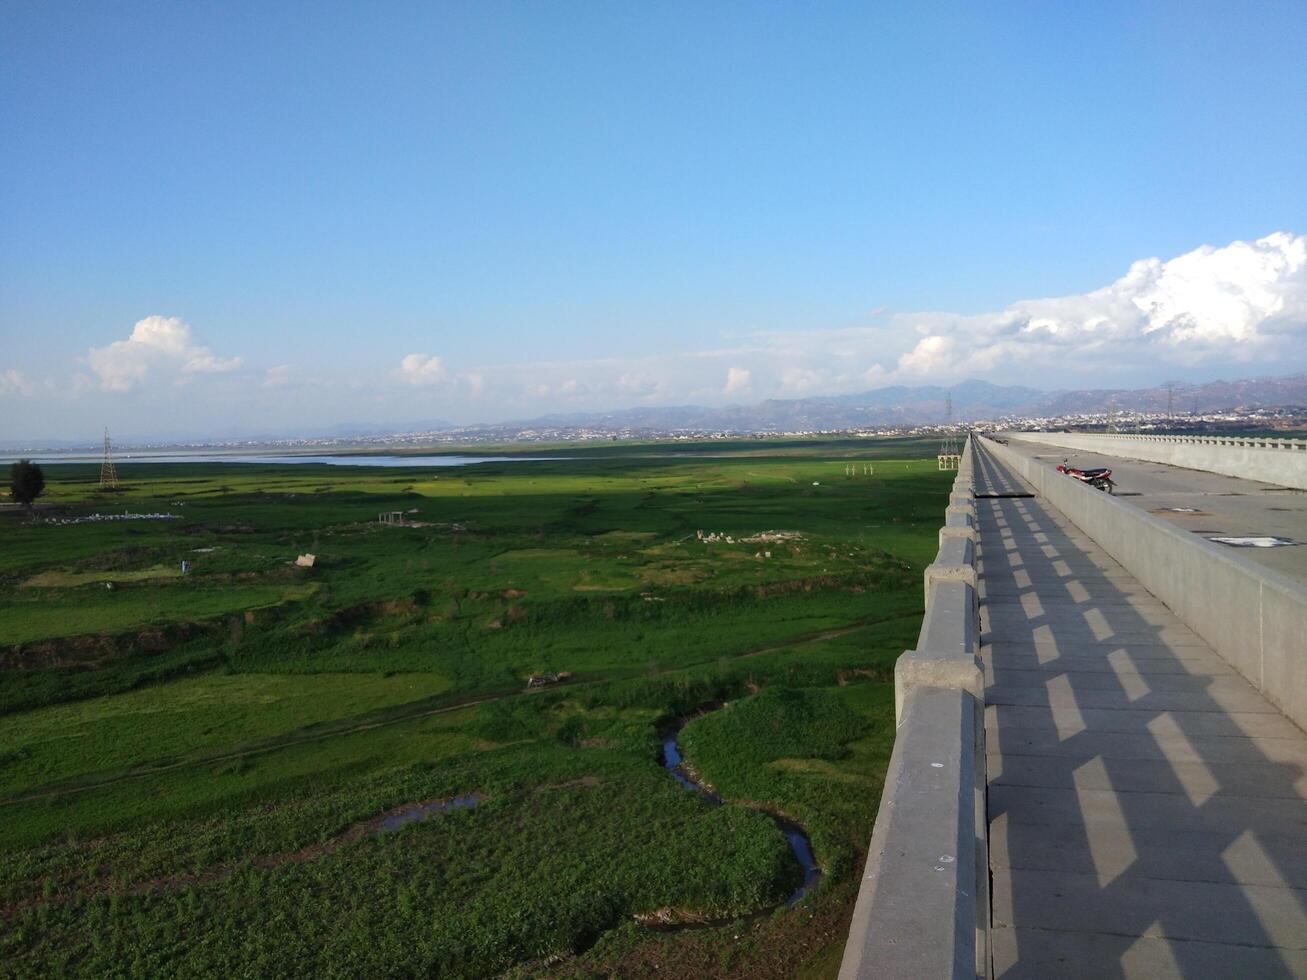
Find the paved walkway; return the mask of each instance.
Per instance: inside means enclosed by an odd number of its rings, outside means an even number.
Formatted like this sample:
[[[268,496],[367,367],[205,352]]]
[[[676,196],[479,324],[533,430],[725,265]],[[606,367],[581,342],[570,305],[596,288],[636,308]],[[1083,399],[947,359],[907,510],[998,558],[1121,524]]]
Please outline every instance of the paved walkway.
[[[987,768],[995,975],[999,977],[1307,977],[1307,738],[1102,550],[1039,498],[978,499],[982,651],[987,671]],[[1031,492],[1029,487],[981,451],[977,471],[977,492]]]
[[[1143,509],[1203,537],[1270,536],[1305,542],[1298,546],[1267,548],[1241,548],[1239,554],[1307,584],[1307,492],[1207,472],[1015,440],[1008,443],[1010,449],[1055,465],[1066,458],[1079,468],[1106,466],[1113,468],[1118,494],[1124,502]]]

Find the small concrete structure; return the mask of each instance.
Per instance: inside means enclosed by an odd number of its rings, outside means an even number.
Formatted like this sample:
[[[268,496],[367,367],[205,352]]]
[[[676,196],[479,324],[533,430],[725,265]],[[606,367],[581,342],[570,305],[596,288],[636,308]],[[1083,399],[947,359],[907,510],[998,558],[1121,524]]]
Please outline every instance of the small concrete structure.
[[[379,513],[378,520],[379,523],[391,525],[401,525],[405,523],[405,517],[403,511],[394,511]]]
[[[298,555],[295,564],[300,567],[314,567],[316,560],[316,555],[309,553]]]

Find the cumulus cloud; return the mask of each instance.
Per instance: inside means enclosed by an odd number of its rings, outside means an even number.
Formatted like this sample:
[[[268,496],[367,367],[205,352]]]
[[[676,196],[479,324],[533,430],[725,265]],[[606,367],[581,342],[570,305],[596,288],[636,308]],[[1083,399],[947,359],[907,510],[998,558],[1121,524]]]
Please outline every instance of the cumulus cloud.
[[[412,385],[428,385],[440,383],[446,379],[447,373],[442,361],[438,356],[416,353],[403,357],[397,376],[403,381]]]
[[[0,395],[15,394],[29,396],[35,392],[37,385],[16,369],[8,369],[0,373]]]
[[[795,366],[783,370],[780,376],[780,386],[782,391],[794,395],[802,395],[813,391],[830,383],[822,371],[809,368]]]
[[[113,392],[126,392],[143,384],[153,376],[163,376],[178,380],[194,374],[225,372],[240,367],[241,357],[223,358],[215,355],[211,349],[195,342],[190,325],[179,318],[154,315],[137,321],[129,337],[99,348],[91,348],[84,359],[98,379],[101,389]]]
[[[1189,366],[1213,360],[1269,361],[1288,353],[1286,341],[1307,335],[1307,236],[1276,233],[1251,242],[1237,241],[1222,247],[1205,246],[1167,261],[1151,258],[1134,262],[1124,276],[1102,289],[1079,295],[1022,301],[996,313],[974,316],[927,314],[895,318],[921,335],[914,347],[899,358],[898,369],[903,375],[982,373],[1028,365],[1072,367],[1078,365],[1126,366],[1141,359]]]
[[[643,399],[655,398],[663,390],[664,384],[660,379],[635,373],[623,373],[618,376],[616,383],[616,391],[624,396],[631,396]]]
[[[1018,301],[991,313],[893,312],[878,308],[854,326],[734,334],[721,347],[658,353],[643,357],[600,357],[553,361],[481,364],[467,370],[425,353],[405,356],[396,375],[413,385],[439,385],[440,394],[465,411],[519,418],[556,409],[603,410],[637,405],[717,404],[730,400],[831,395],[902,383],[951,383],[969,375],[1004,383],[1108,385],[1162,380],[1180,366],[1242,362],[1299,371],[1307,364],[1307,236],[1276,233],[1257,240],[1203,247],[1170,259],[1149,258],[1132,263],[1117,281],[1083,294]]]
[[[912,350],[901,356],[898,363],[900,370],[906,373],[924,375],[952,367],[953,352],[956,346],[955,340],[951,337],[942,335],[931,335],[920,340]]]
[[[750,385],[751,373],[747,368],[733,366],[728,368],[726,380],[723,390],[725,394],[735,394],[747,391]]]
[[[641,358],[600,358],[479,366],[482,398],[507,414],[549,409],[565,399],[572,408],[606,409],[635,404],[717,403],[732,398],[802,397],[850,392],[897,383],[949,383],[971,375],[1005,383],[1034,383],[1047,386],[1158,381],[1177,367],[1240,362],[1300,371],[1307,362],[1307,237],[1280,232],[1257,240],[1202,247],[1170,259],[1149,258],[1134,262],[1116,282],[1083,294],[1018,301],[996,312],[964,315],[945,312],[894,313],[878,308],[873,323],[833,328],[739,333],[721,348],[662,353]],[[438,365],[428,370],[425,357],[414,355],[412,373],[457,380],[465,376]]]
[[[1215,365],[1227,376],[1267,367],[1282,373],[1307,369],[1307,236],[1278,232],[1259,239],[1203,246],[1181,255],[1123,263],[1122,276],[1099,289],[1075,295],[1021,300],[989,313],[897,312],[879,308],[852,313],[856,325],[730,333],[717,346],[675,351],[650,338],[652,353],[642,357],[583,357],[550,361],[456,365],[430,353],[411,353],[369,370],[360,361],[333,377],[314,380],[285,365],[265,365],[222,384],[220,408],[274,414],[306,388],[328,388],[357,404],[384,404],[386,418],[420,417],[432,411],[463,419],[523,418],[558,410],[577,411],[841,394],[897,383],[950,383],[968,376],[1049,387],[1157,382],[1193,365]],[[176,317],[150,316],[136,323],[127,338],[87,351],[78,370],[63,379],[33,378],[29,364],[0,368],[0,396],[11,411],[0,411],[0,421],[18,417],[22,396],[44,395],[74,401],[152,386],[167,386],[240,367],[241,358],[221,356],[198,340],[189,324]],[[152,399],[137,406],[142,412],[158,408]]]

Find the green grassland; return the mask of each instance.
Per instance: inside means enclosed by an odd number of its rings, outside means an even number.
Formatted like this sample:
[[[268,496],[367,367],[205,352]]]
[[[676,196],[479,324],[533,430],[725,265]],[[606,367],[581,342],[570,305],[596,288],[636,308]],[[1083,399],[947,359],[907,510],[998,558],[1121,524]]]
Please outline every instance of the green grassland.
[[[892,660],[914,642],[920,618],[920,571],[931,559],[949,484],[925,442],[816,439],[567,448],[568,459],[523,459],[455,468],[237,464],[120,464],[123,492],[100,493],[95,466],[48,465],[48,507],[36,521],[0,514],[0,975],[373,975],[746,976],[831,975],[893,739]],[[719,808],[680,788],[659,765],[659,727],[722,701],[727,706],[689,722],[680,738],[687,760],[728,802]],[[788,816],[806,828],[823,871],[820,886],[793,909],[781,907],[799,873],[782,835],[760,809]],[[475,794],[476,803],[383,832],[376,821],[396,808]],[[168,512],[174,519],[72,523],[78,516]],[[569,672],[568,681],[528,693],[529,674]],[[659,932],[657,921],[735,921]],[[381,511],[404,511],[406,527],[377,524]],[[312,569],[293,565],[304,551],[318,556]]]

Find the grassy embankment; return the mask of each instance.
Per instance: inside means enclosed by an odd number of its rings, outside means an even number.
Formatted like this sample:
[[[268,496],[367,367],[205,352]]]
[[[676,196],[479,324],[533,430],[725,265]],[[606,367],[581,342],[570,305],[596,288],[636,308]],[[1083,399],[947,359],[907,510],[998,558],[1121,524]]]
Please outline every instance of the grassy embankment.
[[[920,612],[919,569],[929,561],[948,484],[920,445],[742,443],[720,459],[607,448],[574,459],[412,469],[224,464],[122,466],[126,493],[99,496],[92,466],[48,467],[55,516],[163,510],[178,520],[65,525],[0,519],[0,973],[33,974],[55,971],[412,973],[585,972],[621,964],[628,973],[767,975],[812,958],[815,976],[829,971],[892,742],[891,662],[915,638]],[[727,798],[754,801],[805,824],[825,873],[821,887],[799,906],[738,927],[651,934],[634,917],[670,908],[683,915],[739,915],[778,904],[797,873],[784,841],[768,819],[743,807],[712,808],[678,788],[656,764],[658,720],[722,698],[732,707],[686,727],[687,757]],[[368,822],[394,806],[478,792],[482,802],[379,836]],[[527,695],[525,676],[550,669],[571,671],[570,683]],[[407,511],[415,527],[379,527],[376,513]],[[843,476],[852,459],[876,462],[875,476]],[[320,556],[313,570],[287,564],[303,550]],[[767,531],[796,532],[779,540],[747,540]]]

